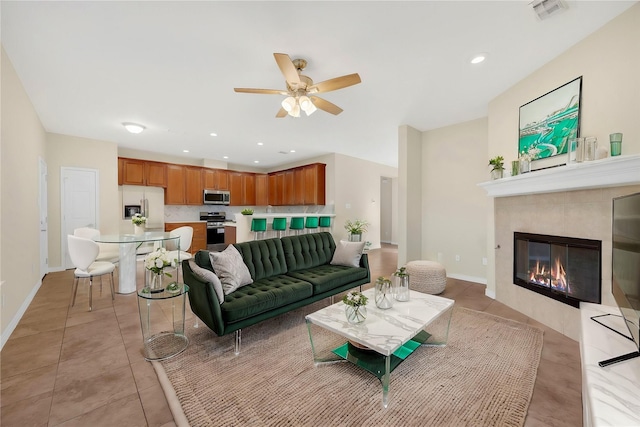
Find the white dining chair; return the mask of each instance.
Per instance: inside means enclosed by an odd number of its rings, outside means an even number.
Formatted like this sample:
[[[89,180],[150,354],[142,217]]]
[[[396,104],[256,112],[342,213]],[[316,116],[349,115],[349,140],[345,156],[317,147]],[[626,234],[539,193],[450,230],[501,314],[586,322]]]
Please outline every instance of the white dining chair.
[[[193,235],[193,228],[189,226],[182,226],[170,231],[170,236],[172,237],[179,236],[179,242],[177,246],[175,245],[174,241],[168,241],[166,245],[169,250],[168,255],[170,260],[179,259],[180,263],[176,265],[178,272],[178,280],[182,261],[187,260],[192,258],[192,253],[187,252],[191,246]]]
[[[113,301],[115,298],[113,272],[115,269],[115,265],[107,261],[96,261],[100,249],[98,244],[90,239],[68,235],[68,248],[70,257],[72,262],[76,268],[74,272],[74,280],[72,293],[73,293],[71,306],[75,306],[75,303],[79,280],[89,278],[89,311],[92,311],[92,292],[93,278],[99,276],[102,284],[102,276],[106,274],[110,274],[110,283],[112,299]]]
[[[98,243],[100,251],[95,261],[106,261],[116,263],[119,261],[119,250],[117,245],[112,244],[108,244]],[[94,241],[100,238],[100,232],[98,229],[87,227],[83,227],[74,229],[74,236],[89,239]]]

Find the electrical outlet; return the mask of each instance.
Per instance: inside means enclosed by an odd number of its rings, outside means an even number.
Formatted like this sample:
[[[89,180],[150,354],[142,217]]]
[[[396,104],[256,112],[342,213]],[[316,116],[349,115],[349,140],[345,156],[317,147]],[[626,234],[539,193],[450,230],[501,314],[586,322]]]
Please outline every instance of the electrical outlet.
[[[351,209],[351,204],[349,203],[348,202],[345,206],[346,209]]]
[[[487,259],[488,258],[484,257],[482,259],[482,265],[486,266],[488,263]]]
[[[455,257],[455,261],[458,262],[460,261],[460,255],[456,254]]]

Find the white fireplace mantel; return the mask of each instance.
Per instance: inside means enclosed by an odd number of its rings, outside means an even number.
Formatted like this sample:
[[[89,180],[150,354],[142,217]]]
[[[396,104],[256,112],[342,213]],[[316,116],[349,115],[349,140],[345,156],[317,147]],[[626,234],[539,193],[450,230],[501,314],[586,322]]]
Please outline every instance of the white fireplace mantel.
[[[576,163],[549,169],[540,170],[511,177],[481,183],[477,184],[486,190],[489,197],[500,197],[589,189],[640,184],[640,155],[623,155],[625,156],[609,157],[604,159],[580,163]]]

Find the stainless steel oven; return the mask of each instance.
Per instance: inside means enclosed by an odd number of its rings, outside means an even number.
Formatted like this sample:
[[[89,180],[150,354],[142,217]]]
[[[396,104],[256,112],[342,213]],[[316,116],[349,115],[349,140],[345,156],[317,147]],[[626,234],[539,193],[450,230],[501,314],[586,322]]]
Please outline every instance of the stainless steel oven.
[[[225,239],[224,236],[224,222],[226,218],[225,212],[200,212],[200,221],[207,221],[207,249],[213,251],[223,250],[225,245],[224,244]]]

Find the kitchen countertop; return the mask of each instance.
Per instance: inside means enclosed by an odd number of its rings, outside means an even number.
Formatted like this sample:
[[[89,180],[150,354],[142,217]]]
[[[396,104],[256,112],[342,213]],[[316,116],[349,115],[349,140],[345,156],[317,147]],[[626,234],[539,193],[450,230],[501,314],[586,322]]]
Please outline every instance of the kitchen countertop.
[[[177,220],[175,221],[165,221],[165,224],[180,223],[205,223],[208,221],[202,220]]]
[[[254,212],[254,215],[248,215],[236,214],[236,219],[238,215],[250,217],[265,218],[270,218],[283,217],[288,218],[295,217],[320,216],[324,216],[335,217],[335,214],[315,213],[264,213]]]

